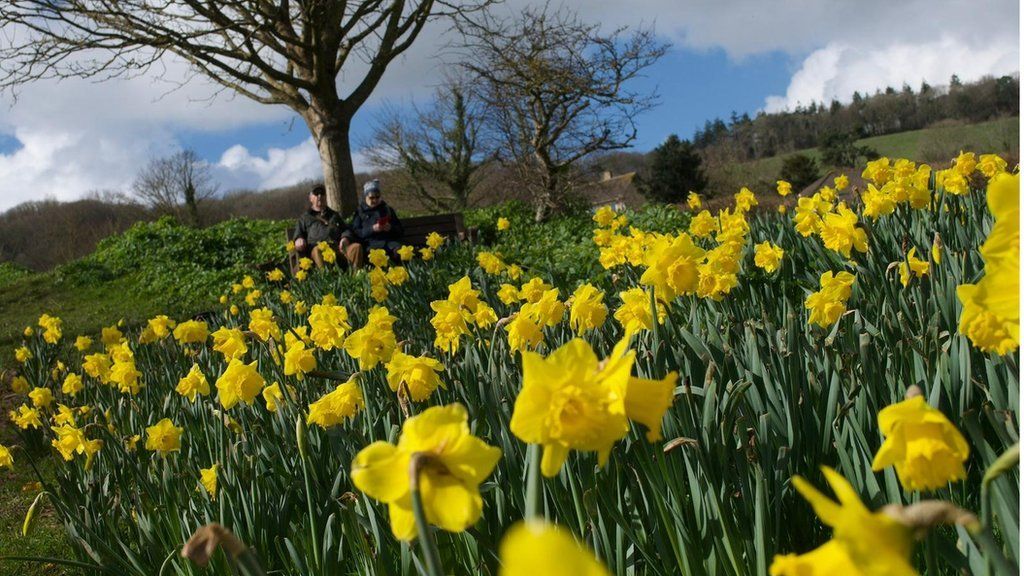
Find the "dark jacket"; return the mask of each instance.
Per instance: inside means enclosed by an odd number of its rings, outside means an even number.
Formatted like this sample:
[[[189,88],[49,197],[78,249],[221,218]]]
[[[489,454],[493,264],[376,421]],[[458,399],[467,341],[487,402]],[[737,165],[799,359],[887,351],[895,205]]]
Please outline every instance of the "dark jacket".
[[[362,204],[354,215],[350,225],[351,229],[362,243],[369,248],[381,248],[388,247],[402,238],[404,231],[402,224],[394,210],[382,200],[376,207],[372,208]],[[387,217],[391,227],[389,231],[375,232],[372,227],[383,217]]]
[[[319,213],[309,209],[300,216],[294,230],[293,238],[304,238],[311,247],[322,241],[328,241],[332,246],[338,242],[346,229],[346,225],[338,213],[328,207],[324,207],[323,211]]]

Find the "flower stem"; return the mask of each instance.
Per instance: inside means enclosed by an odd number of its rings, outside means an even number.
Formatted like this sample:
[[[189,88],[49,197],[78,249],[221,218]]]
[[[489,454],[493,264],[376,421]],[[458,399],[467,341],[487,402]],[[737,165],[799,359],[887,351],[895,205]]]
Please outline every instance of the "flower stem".
[[[317,527],[315,518],[307,460],[308,456],[308,441],[305,436],[307,432],[301,416],[297,418],[296,425],[297,444],[299,448],[301,465],[302,465],[309,519],[309,525],[313,555],[314,565],[319,572],[321,566],[319,556],[319,549],[321,545],[317,531]]]
[[[991,568],[995,567],[995,573],[1000,576],[1008,576],[1019,574],[1018,568],[1011,563],[1006,557],[1001,547],[994,539],[989,528],[979,525],[973,526],[968,526],[967,529],[980,549],[986,561],[986,573],[991,573]]]
[[[444,574],[435,541],[427,523],[419,486],[419,477],[421,470],[430,458],[427,454],[417,452],[412,455],[410,462],[410,488],[414,514],[420,546],[428,576],[440,576]]]
[[[992,482],[1006,472],[1013,469],[1019,463],[1019,456],[1020,446],[1018,442],[1001,455],[986,471],[982,480],[981,491],[981,518],[982,530],[991,530],[992,519],[991,486]],[[985,550],[985,574],[991,574],[996,555],[989,550]],[[984,542],[992,549],[998,549],[988,542]],[[1001,552],[998,556],[1002,556]]]
[[[539,519],[542,515],[541,508],[541,472],[540,468],[541,460],[541,446],[538,444],[530,444],[528,448],[528,469],[527,486],[525,506],[525,516],[527,520]]]

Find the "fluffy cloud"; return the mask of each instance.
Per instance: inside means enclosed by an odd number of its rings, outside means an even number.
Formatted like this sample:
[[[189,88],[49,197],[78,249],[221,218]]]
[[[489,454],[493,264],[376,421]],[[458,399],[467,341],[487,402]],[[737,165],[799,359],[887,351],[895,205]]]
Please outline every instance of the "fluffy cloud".
[[[0,211],[27,200],[40,198],[73,199],[95,190],[126,190],[137,172],[151,158],[166,155],[180,148],[176,133],[183,130],[213,132],[284,119],[289,113],[284,109],[265,106],[240,98],[209,99],[214,89],[209,83],[198,80],[180,87],[163,78],[182,78],[187,71],[187,65],[169,58],[163,65],[138,78],[98,82],[82,79],[37,82],[19,89],[16,100],[6,93],[0,101],[0,132],[13,136],[21,146],[0,155]]]
[[[212,172],[219,182],[228,190],[245,188],[264,189],[287,186],[304,180],[321,178],[322,173],[319,155],[313,140],[310,138],[300,144],[289,148],[270,148],[264,155],[253,155],[244,145],[235,145],[224,152],[219,161],[211,164]],[[363,154],[356,152],[353,156],[353,165],[357,172],[370,170],[370,165]]]
[[[610,26],[634,25],[642,21],[655,25],[659,33],[681,46],[698,49],[723,49],[734,58],[775,51],[801,56],[835,41],[866,48],[886,46],[897,41],[910,45],[927,44],[945,33],[954,34],[976,46],[990,40],[1000,42],[1018,38],[1019,6],[1017,0],[983,0],[972,2],[957,0],[868,0],[846,1],[796,0],[648,0],[642,3],[629,3],[618,0],[590,0],[583,11],[586,17]]]
[[[306,179],[314,177],[321,171],[319,156],[312,137],[304,142],[292,148],[270,148],[264,156],[255,156],[243,145],[235,145],[224,152],[219,161],[214,167],[214,172],[220,181],[230,188],[254,187],[259,189],[285,186]]]
[[[0,156],[0,210],[28,200],[47,198],[66,200],[74,199],[91,190],[122,189],[127,188],[126,174],[133,175],[135,168],[145,162],[146,157],[133,147],[131,141],[105,134],[92,134],[79,131],[57,131],[24,127],[14,133],[21,145],[16,151]],[[132,171],[126,171],[125,166],[132,166]]]
[[[916,89],[925,81],[934,85],[947,84],[952,75],[956,74],[964,81],[974,81],[986,75],[998,76],[1018,72],[1019,50],[1015,44],[1007,43],[973,46],[963,39],[946,36],[935,41],[921,44],[894,43],[883,47],[855,46],[843,43],[832,43],[811,53],[791,79],[785,95],[774,95],[766,98],[765,109],[770,112],[794,108],[798,105],[814,102],[848,101],[854,92],[869,93],[890,86],[898,89],[905,83]]]

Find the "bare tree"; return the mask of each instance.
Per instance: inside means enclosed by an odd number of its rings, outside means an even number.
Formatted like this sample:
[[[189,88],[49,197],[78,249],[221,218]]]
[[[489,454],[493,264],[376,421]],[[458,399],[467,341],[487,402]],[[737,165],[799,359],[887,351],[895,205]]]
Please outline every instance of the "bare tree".
[[[474,97],[462,80],[451,78],[438,88],[431,106],[424,110],[414,107],[413,113],[405,114],[393,107],[387,108],[378,117],[371,137],[364,150],[371,164],[379,168],[404,172],[415,195],[426,208],[436,210],[462,210],[471,205],[471,196],[483,177],[480,169],[495,156],[483,134],[483,116],[481,102]]]
[[[192,225],[199,225],[199,204],[215,195],[217,191],[217,186],[213,179],[208,166],[193,150],[183,150],[167,157],[153,159],[139,174],[133,184],[132,188],[138,199],[160,212],[180,215],[184,209]]]
[[[480,82],[482,95],[498,133],[502,136],[506,156],[532,194],[537,221],[545,218],[549,211],[561,208],[577,177],[574,168],[578,161],[595,152],[627,148],[636,138],[635,117],[655,105],[655,96],[628,90],[625,85],[664,54],[666,46],[657,42],[652,30],[644,29],[627,35],[624,27],[603,35],[596,24],[584,24],[574,12],[543,7],[524,10],[517,18],[498,21],[489,17],[480,24],[462,26],[466,39],[464,67]]]
[[[262,103],[287,105],[304,119],[318,147],[330,206],[348,213],[358,205],[349,138],[350,121],[376,87],[388,65],[411,45],[431,18],[468,15],[495,1],[399,0],[69,0],[4,0],[0,5],[0,88],[13,88],[34,80],[50,78],[127,76],[147,69],[170,52],[190,62],[193,76],[206,76],[221,86],[221,91],[232,91]],[[356,86],[346,95],[339,94],[338,79],[344,70]]]

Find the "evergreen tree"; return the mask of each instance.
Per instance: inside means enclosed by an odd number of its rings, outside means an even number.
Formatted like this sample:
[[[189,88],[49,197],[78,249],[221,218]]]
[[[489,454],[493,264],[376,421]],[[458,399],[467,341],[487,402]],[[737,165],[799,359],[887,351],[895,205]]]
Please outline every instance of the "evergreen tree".
[[[855,134],[850,133],[833,133],[824,137],[820,148],[822,164],[837,167],[854,167],[862,156],[869,161],[879,157],[878,152],[867,146],[857,146]]]
[[[651,201],[670,203],[684,201],[690,191],[701,192],[707,187],[707,179],[702,166],[702,158],[688,140],[682,140],[674,133],[663,143],[653,150],[651,154],[646,175],[637,178],[639,190]]]
[[[819,178],[819,173],[817,163],[814,158],[806,155],[797,153],[787,157],[783,161],[783,165],[779,175],[779,179],[787,181],[791,183],[794,191],[799,191]]]

